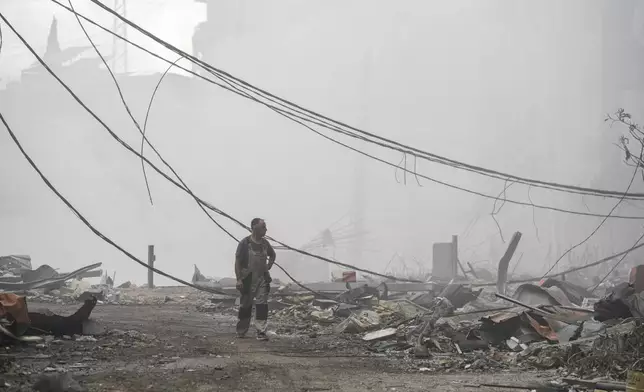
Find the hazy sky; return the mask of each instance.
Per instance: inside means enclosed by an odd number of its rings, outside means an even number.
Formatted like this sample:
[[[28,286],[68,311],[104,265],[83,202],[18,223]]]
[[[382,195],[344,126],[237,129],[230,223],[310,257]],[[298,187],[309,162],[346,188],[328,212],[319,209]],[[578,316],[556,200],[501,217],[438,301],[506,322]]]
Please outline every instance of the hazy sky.
[[[603,95],[603,2],[582,0],[552,1],[504,0],[410,1],[256,1],[234,12],[222,1],[222,25],[213,44],[217,54],[216,65],[261,87],[327,115],[438,154],[519,175],[581,185],[620,187],[596,182],[605,167],[621,167],[613,145],[619,131],[609,131],[603,120],[605,113],[626,102],[607,102]],[[177,113],[153,113],[150,123],[153,141],[202,197],[245,221],[260,215],[268,220],[270,234],[298,246],[353,209],[357,156],[260,107],[213,87],[207,91],[160,91],[160,99],[169,104],[193,98],[195,93],[215,102],[207,121],[182,127]],[[194,203],[153,175],[154,208],[148,204],[138,161],[124,153],[94,125],[84,112],[69,101],[72,117],[39,120],[78,125],[43,138],[44,128],[23,129],[17,111],[4,114],[55,184],[115,240],[144,259],[148,242],[158,245],[158,267],[189,280],[194,262],[208,275],[230,276],[235,245],[202,216]],[[449,241],[452,234],[461,234],[461,255],[468,260],[496,260],[506,248],[490,215],[493,202],[423,181],[420,188],[410,175],[406,186],[396,182],[394,170],[373,161],[364,161],[365,225],[369,233],[363,265],[381,271],[395,252],[429,262],[432,242]],[[11,185],[1,191],[0,254],[31,254],[36,265],[43,263],[70,270],[98,260],[121,279],[145,280],[146,272],[94,237],[47,191],[17,152],[6,133],[0,132],[1,179]],[[519,252],[524,252],[526,270],[539,273],[553,260],[548,248],[562,249],[586,236],[599,221],[538,211],[533,215],[539,231],[537,240],[532,209],[506,205],[498,217],[506,241],[516,229],[525,233]],[[158,36],[190,53],[194,26],[206,19],[205,5],[177,0],[129,2],[128,17]],[[53,15],[58,18],[61,47],[87,44],[73,16],[47,0],[0,1],[0,10],[41,54]],[[500,192],[504,184],[418,160],[417,169],[426,175],[491,194]],[[0,58],[1,82],[20,79],[20,71],[35,61],[4,24],[4,44]],[[532,189],[533,202],[585,211],[581,198]],[[129,50],[130,71],[140,73],[162,72],[166,65],[133,48]],[[79,11],[110,28],[113,21],[86,0],[73,2]],[[103,52],[110,53],[113,38],[95,28],[87,28]],[[130,38],[174,61],[176,56],[130,31]],[[125,112],[97,108],[108,121],[127,125]],[[397,164],[403,156],[370,147],[370,151]],[[507,196],[527,202],[527,187],[514,187]],[[119,126],[119,133],[138,146],[136,129]],[[132,102],[135,115],[142,122],[147,102]],[[103,93],[118,102],[116,91],[106,82]],[[612,201],[599,202],[592,207],[606,214]],[[628,98],[633,105],[643,102],[637,93]],[[150,94],[156,80],[151,78],[143,95]],[[84,150],[80,156],[72,153],[72,148]]]

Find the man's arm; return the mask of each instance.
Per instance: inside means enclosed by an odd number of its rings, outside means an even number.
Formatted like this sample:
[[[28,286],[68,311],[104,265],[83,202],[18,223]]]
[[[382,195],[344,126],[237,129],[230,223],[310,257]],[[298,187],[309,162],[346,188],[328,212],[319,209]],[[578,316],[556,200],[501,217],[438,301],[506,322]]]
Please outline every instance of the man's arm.
[[[245,240],[241,240],[238,245],[237,248],[235,256],[235,273],[237,281],[241,280],[242,278],[242,254],[244,246],[243,245],[243,241]]]
[[[267,268],[270,270],[272,267],[276,259],[276,252],[268,241],[266,241],[268,246],[267,250],[268,258],[269,258]]]

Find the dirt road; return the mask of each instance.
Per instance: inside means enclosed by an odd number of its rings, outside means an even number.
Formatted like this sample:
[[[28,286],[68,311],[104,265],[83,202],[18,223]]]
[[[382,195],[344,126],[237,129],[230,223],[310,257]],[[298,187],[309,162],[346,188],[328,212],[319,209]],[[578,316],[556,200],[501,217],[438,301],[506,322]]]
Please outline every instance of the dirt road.
[[[543,378],[544,374],[511,372],[493,373],[489,371],[442,373],[418,370],[424,365],[414,360],[371,353],[355,338],[340,338],[336,336],[298,337],[273,335],[270,342],[259,342],[254,339],[237,340],[233,336],[234,316],[196,312],[194,305],[169,303],[163,305],[97,306],[91,317],[107,327],[109,332],[93,341],[51,340],[42,345],[30,344],[8,348],[0,358],[10,370],[5,372],[4,379],[10,385],[9,390],[28,390],[34,379],[44,372],[70,372],[89,391],[299,391],[493,391],[502,389],[469,387],[468,384],[489,383],[522,384]],[[59,306],[30,304],[30,309],[36,310],[46,308],[61,314],[72,313],[78,306]]]

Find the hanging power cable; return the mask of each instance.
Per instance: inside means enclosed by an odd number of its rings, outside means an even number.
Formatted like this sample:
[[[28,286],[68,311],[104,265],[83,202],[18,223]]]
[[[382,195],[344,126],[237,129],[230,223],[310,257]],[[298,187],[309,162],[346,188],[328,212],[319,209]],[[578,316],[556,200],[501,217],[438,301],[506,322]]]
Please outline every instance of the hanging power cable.
[[[11,138],[22,154],[36,172],[47,186],[92,232],[104,241],[120,251],[129,258],[142,266],[151,270],[160,275],[175,281],[179,283],[199,290],[222,295],[231,295],[225,292],[207,287],[198,286],[173,276],[163,271],[153,267],[142,261],[110,239],[92,225],[52,184],[43,173],[24,149],[14,133],[0,111],[0,120],[5,127]]]
[[[144,155],[145,138],[147,127],[149,115],[157,92],[159,88],[165,77],[168,73],[183,57],[179,57],[177,60],[168,66],[164,73],[161,76],[159,80],[152,93],[146,113],[143,126],[141,143],[140,150],[140,154]],[[143,160],[141,160],[141,164],[142,170],[148,191],[149,193],[149,186],[146,172],[145,168],[145,164]],[[150,193],[150,201],[152,205],[152,198]],[[77,15],[77,19],[81,22]],[[114,82],[118,84],[117,80]]]
[[[84,27],[78,15],[74,9],[71,0],[69,0],[70,6],[75,15],[78,22],[83,32],[95,51],[102,61],[107,69],[115,85],[122,103],[125,108],[128,115],[143,138],[161,161],[172,173],[192,196],[192,193],[186,184],[174,169],[161,155],[157,150],[149,141],[146,137],[144,132],[133,115],[126,101],[119,84],[115,76],[107,62],[98,49]],[[200,208],[210,219],[214,223],[225,233],[232,238],[236,238],[218,222],[206,211],[201,203],[195,198],[195,200]],[[152,198],[146,176],[146,184],[148,191],[151,204],[152,202]],[[52,73],[50,68],[48,67],[41,61],[41,62],[59,82],[63,82]],[[24,44],[27,45],[26,41],[22,37],[18,36]],[[28,47],[30,51],[35,54],[32,48]],[[3,15],[2,17],[8,25],[8,23]],[[11,27],[12,30],[17,34],[16,30]]]
[[[140,156],[143,156],[145,141],[150,146],[157,156],[171,171],[184,187],[188,188],[186,184],[177,173],[161,156],[157,150],[147,139],[145,135],[150,111],[157,91],[163,80],[172,67],[184,57],[180,57],[171,64],[167,68],[160,78],[152,93],[144,121],[143,130],[133,115],[126,101],[119,84],[114,74],[109,65],[93,41],[83,25],[78,14],[75,11],[72,0],[69,0],[70,7],[74,13],[81,29],[97,54],[104,64],[110,75],[115,85],[121,100],[130,118],[142,136]],[[279,268],[295,283],[302,288],[317,295],[327,298],[330,298],[325,295],[317,292],[307,287],[298,281],[293,277],[282,267],[276,263],[274,264]],[[223,231],[236,242],[240,241],[236,237],[222,227],[204,208],[197,200],[200,207],[207,216]],[[145,164],[143,159],[141,159],[142,169],[151,205],[153,203],[152,197],[145,169]]]
[[[606,197],[644,199],[644,193],[630,193],[624,196],[622,192],[609,190],[589,188],[527,178],[497,171],[451,159],[416,148],[361,130],[302,107],[292,102],[274,95],[211,65],[183,51],[152,34],[108,7],[97,0],[89,0],[99,7],[159,44],[208,70],[220,79],[230,85],[234,85],[241,89],[246,89],[243,93],[235,89],[230,90],[248,99],[250,94],[255,94],[306,117],[317,119],[319,125],[335,131],[340,131],[345,135],[358,138],[385,147],[410,154],[430,161],[477,173],[483,175],[512,180],[521,183],[538,187],[547,187],[551,189],[566,192],[587,194]],[[376,143],[375,139],[381,142]]]
[[[613,213],[624,200],[623,198],[617,201],[608,214],[588,236],[578,243],[566,250],[553,264],[545,274],[544,272],[542,279],[550,273],[559,263],[563,258],[575,249],[585,243],[596,234],[605,223],[610,215]],[[633,172],[632,176],[626,189],[624,195],[628,193],[641,166],[636,166]],[[640,153],[640,158],[642,158],[644,151],[644,146],[643,144]]]
[[[642,234],[638,239],[630,250],[624,253],[620,259],[617,262],[601,280],[592,288],[590,292],[593,293],[613,272],[622,262],[631,251],[640,247],[644,244],[640,244],[640,243],[644,238],[644,234]]]
[[[44,61],[10,23],[1,12],[0,17],[16,35],[38,61],[74,99],[77,103],[93,117],[118,143],[132,154],[143,160],[155,171],[171,183],[191,196],[201,205],[220,215],[229,219],[250,232],[250,228],[237,219],[200,198],[189,189],[169,176],[155,165],[147,158],[134,149],[117,135],[112,130],[109,126],[94,113],[48,65]],[[372,275],[396,281],[419,283],[423,283],[422,281],[397,277],[383,274],[348,264],[336,261],[296,248],[268,236],[267,238],[279,244],[292,251],[330,263],[341,266]],[[235,238],[230,232],[231,238]]]
[[[301,121],[301,117],[272,107],[271,109],[306,127],[310,130],[332,142],[387,165],[415,175],[441,185],[493,200],[497,200],[497,197],[458,186],[417,173],[405,168],[404,169],[393,163],[364,152],[330,137],[318,131]],[[513,204],[571,214],[583,216],[598,217],[605,218],[607,215],[586,212],[582,212],[524,202],[507,199],[506,202]],[[50,0],[99,28],[122,39],[132,45],[156,58],[157,58],[169,64],[174,64],[169,60],[164,58],[150,51],[135,43],[117,35],[90,19],[81,14],[76,12],[61,4],[56,0]],[[227,86],[207,78],[193,71],[175,64],[176,67],[210,83],[214,84],[221,88],[237,93],[238,92]],[[644,219],[644,217],[634,216],[611,215],[610,218],[619,219]],[[244,93],[239,93],[250,99],[255,99]],[[631,198],[627,196],[624,198]]]

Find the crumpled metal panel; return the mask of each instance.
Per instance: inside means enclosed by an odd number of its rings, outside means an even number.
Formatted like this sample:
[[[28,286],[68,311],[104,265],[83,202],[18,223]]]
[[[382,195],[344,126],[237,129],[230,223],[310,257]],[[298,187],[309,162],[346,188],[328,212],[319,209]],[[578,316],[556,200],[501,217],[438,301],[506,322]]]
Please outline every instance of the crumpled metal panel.
[[[9,282],[0,282],[0,290],[7,291],[32,290],[33,289],[44,288],[63,284],[64,282],[93,269],[100,267],[103,263],[98,263],[92,264],[72,272],[66,275],[30,282],[21,282],[17,283]]]
[[[513,298],[523,303],[534,306],[539,305],[572,305],[564,293],[558,287],[552,287],[548,289],[532,284],[526,283],[518,287],[514,293]]]

